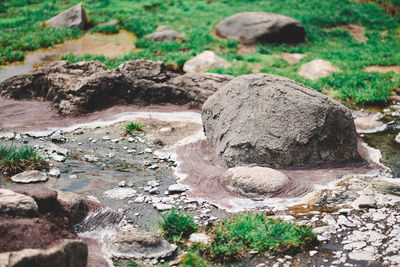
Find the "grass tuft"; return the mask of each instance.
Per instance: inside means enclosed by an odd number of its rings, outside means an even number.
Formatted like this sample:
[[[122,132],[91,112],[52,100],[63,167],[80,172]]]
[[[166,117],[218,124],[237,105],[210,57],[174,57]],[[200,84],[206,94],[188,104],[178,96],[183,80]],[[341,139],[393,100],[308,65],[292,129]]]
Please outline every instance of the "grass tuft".
[[[0,172],[6,173],[10,175],[25,171],[26,170],[39,170],[48,168],[48,163],[40,156],[36,152],[35,148],[26,146],[18,148],[14,147],[10,147],[0,146]]]
[[[241,259],[245,252],[254,250],[261,252],[265,251],[276,254],[287,253],[296,253],[309,246],[317,244],[317,239],[311,228],[304,226],[298,226],[292,223],[272,219],[267,217],[261,213],[236,214],[230,218],[226,219],[215,226],[212,230],[212,241],[210,246],[204,248],[202,252],[215,260],[223,262]]]
[[[205,259],[200,256],[197,252],[189,252],[185,254],[184,254],[180,262],[179,266],[186,267],[206,267],[210,266]]]
[[[168,240],[175,243],[181,243],[185,240],[188,239],[190,235],[198,230],[198,228],[193,219],[190,215],[184,214],[178,212],[173,208],[169,213],[163,216],[163,221],[159,223],[160,227],[162,230],[162,236]]]
[[[130,135],[134,133],[135,132],[144,132],[145,128],[145,125],[143,125],[137,122],[132,122],[126,125],[125,125],[124,129],[125,133]]]

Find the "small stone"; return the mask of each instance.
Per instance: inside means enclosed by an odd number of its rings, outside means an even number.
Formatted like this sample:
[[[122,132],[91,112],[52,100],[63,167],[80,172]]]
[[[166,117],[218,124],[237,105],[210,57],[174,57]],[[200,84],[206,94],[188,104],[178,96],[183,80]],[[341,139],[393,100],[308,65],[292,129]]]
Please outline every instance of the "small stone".
[[[55,161],[60,162],[64,162],[66,159],[66,157],[64,156],[53,153],[51,156],[51,158]]]
[[[143,196],[139,196],[133,201],[136,203],[143,203],[145,199],[145,197]]]
[[[148,181],[147,185],[152,187],[156,187],[160,185],[158,182],[153,180],[154,181]]]
[[[143,152],[148,153],[152,153],[152,149],[148,148],[147,148],[143,150]]]
[[[128,199],[136,195],[136,190],[131,188],[113,188],[115,189],[111,189],[105,192],[104,193],[105,196],[112,199],[116,199],[121,200]]]
[[[126,181],[122,181],[121,182],[120,181],[118,185],[120,186],[118,187],[125,187],[127,185]]]
[[[98,158],[93,155],[84,155],[83,157],[86,161],[91,162],[97,162],[98,160]]]
[[[318,251],[312,250],[313,251],[309,251],[309,254],[312,258],[316,253],[317,255]]]
[[[60,130],[58,130],[52,134],[50,138],[51,138],[51,141],[56,142],[64,142],[65,140],[65,139],[62,135]]]
[[[169,193],[181,193],[187,191],[188,189],[185,185],[179,184],[172,184],[174,185],[170,185],[168,188]]]
[[[51,169],[48,173],[49,176],[54,177],[60,177],[60,172],[59,170],[54,168],[55,169]]]
[[[92,139],[91,142],[92,143],[96,143],[98,141],[96,139]]]
[[[70,175],[69,178],[72,179],[77,179],[78,178],[77,175],[73,174],[75,175]]]
[[[153,188],[149,190],[150,195],[151,194],[155,194],[159,193],[159,191],[158,187],[153,187]]]
[[[129,187],[133,187],[134,185],[134,183],[130,181],[130,182],[127,183],[128,188]]]
[[[111,142],[116,143],[117,143],[121,140],[119,139],[112,139]]]
[[[129,137],[128,140],[128,142],[132,143],[133,142],[136,140],[132,137]]]
[[[364,261],[368,261],[375,260],[375,258],[374,253],[369,252],[365,252],[361,251],[363,252],[353,252],[349,253],[349,258],[353,260]]]
[[[171,204],[157,203],[153,205],[157,210],[161,211],[168,210],[172,209],[173,206]]]
[[[108,136],[104,136],[103,135],[102,140],[107,141],[108,141],[112,139]]]
[[[115,153],[111,152],[107,154],[107,157],[110,158],[114,158],[116,156]]]

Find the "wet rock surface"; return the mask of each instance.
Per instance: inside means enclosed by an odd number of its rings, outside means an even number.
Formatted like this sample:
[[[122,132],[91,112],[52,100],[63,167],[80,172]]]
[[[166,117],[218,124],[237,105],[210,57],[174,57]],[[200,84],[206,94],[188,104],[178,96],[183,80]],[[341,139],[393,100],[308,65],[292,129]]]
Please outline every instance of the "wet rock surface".
[[[254,163],[262,166],[277,167],[283,167],[321,162],[334,162],[358,160],[356,131],[350,110],[334,100],[317,92],[310,88],[288,79],[273,75],[258,74],[241,76],[231,81],[208,99],[203,106],[202,117],[205,132],[208,142],[215,147],[217,153],[230,167]],[[282,129],[290,129],[283,132]]]
[[[291,18],[277,14],[260,12],[246,12],[242,13],[238,13],[227,18],[220,22],[216,27],[216,34],[222,37],[239,41],[245,44],[264,43],[298,43],[303,42],[306,34],[302,25],[297,21]]]
[[[244,195],[254,195],[252,196],[262,195],[267,196],[282,189],[283,187],[287,186],[290,180],[286,175],[276,170],[270,168],[256,167],[235,167],[227,170],[224,175],[221,179],[222,182],[226,184],[230,187],[232,191],[237,192]]]
[[[122,103],[129,104],[138,104],[142,105],[160,103],[185,104],[200,105],[221,86],[230,80],[231,76],[214,74],[178,75],[169,71],[162,63],[145,60],[137,60],[123,63],[114,70],[107,70],[104,64],[96,61],[90,62],[80,62],[72,64],[63,61],[54,63],[48,66],[41,67],[29,73],[15,76],[5,81],[0,84],[0,94],[11,98],[47,100],[53,102],[53,106],[60,114],[74,114],[96,110]]]

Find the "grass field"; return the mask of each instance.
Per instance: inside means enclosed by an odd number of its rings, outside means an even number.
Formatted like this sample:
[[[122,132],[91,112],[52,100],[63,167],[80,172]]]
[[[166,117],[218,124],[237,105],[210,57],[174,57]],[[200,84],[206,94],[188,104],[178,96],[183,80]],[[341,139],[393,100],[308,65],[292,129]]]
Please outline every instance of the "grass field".
[[[185,61],[205,50],[212,50],[232,63],[232,67],[225,69],[215,69],[211,72],[239,75],[251,73],[255,67],[265,73],[271,73],[288,77],[310,86],[319,91],[327,91],[332,96],[345,100],[362,104],[386,101],[388,97],[400,88],[400,75],[392,73],[368,73],[364,71],[365,67],[372,65],[399,65],[400,59],[400,18],[388,13],[383,2],[399,8],[399,0],[390,0],[362,1],[358,3],[348,0],[283,0],[279,1],[233,0],[140,0],[133,1],[122,0],[83,0],[84,5],[96,32],[115,32],[120,27],[137,34],[136,46],[142,49],[118,58],[107,58],[101,55],[88,55],[81,57],[69,55],[64,58],[73,61],[98,59],[111,68],[115,67],[126,60],[143,58],[155,60],[161,60],[177,69],[181,68]],[[10,0],[0,2],[0,64],[23,60],[25,52],[42,47],[48,47],[69,38],[75,38],[82,35],[83,31],[67,29],[53,29],[42,25],[44,21],[81,1],[75,0],[66,1],[34,0]],[[288,45],[257,45],[256,52],[245,55],[239,55],[237,42],[218,39],[212,33],[217,23],[226,17],[238,12],[259,11],[272,12],[293,17],[303,24],[307,33],[307,42],[296,46]],[[297,71],[301,65],[315,58],[321,58],[331,62],[342,71],[326,78],[311,81],[297,75]],[[157,43],[141,38],[146,34],[153,32],[160,25],[169,25],[186,36],[183,40]],[[368,40],[363,43],[357,42],[348,31],[335,28],[352,23],[363,26]],[[284,52],[307,54],[299,62],[291,65],[277,55]],[[113,19],[118,19],[119,25],[110,29],[95,26]]]

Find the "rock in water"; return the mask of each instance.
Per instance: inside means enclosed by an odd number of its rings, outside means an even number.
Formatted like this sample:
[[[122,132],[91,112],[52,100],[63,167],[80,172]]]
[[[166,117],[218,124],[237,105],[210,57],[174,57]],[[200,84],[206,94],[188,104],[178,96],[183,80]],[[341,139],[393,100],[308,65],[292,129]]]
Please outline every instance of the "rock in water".
[[[74,28],[85,29],[89,26],[88,18],[84,9],[81,4],[79,4],[55,16],[47,21],[46,23],[52,26],[57,28],[62,27]]]
[[[139,260],[150,259],[156,259],[168,257],[172,255],[175,251],[177,249],[176,245],[170,244],[163,238],[155,234],[149,232],[141,231],[135,229],[131,229],[128,231],[117,231],[114,235],[109,237],[106,243],[108,248],[111,252],[113,256],[118,257],[127,258],[131,258]]]
[[[216,55],[214,52],[210,51],[204,51],[204,52],[187,61],[183,66],[183,70],[188,73],[191,72],[203,72],[209,69],[218,67],[225,68],[229,67],[230,65],[226,60]]]
[[[43,182],[48,180],[47,174],[43,172],[35,170],[30,170],[32,171],[25,171],[16,175],[12,176],[11,179],[13,182],[20,183],[30,183]]]
[[[216,26],[216,34],[222,37],[239,41],[245,44],[264,43],[299,43],[304,41],[305,37],[305,31],[302,25],[297,21],[291,18],[277,14],[260,12],[246,12],[242,13],[238,13],[225,19]]]
[[[321,59],[315,59],[301,66],[300,70],[298,72],[299,75],[311,80],[314,80],[319,78],[326,77],[330,75],[334,72],[339,71],[339,69],[334,66],[329,62]]]
[[[225,184],[233,191],[245,195],[267,195],[276,192],[287,185],[291,180],[283,173],[273,169],[264,167],[235,167],[227,170],[221,180]]]
[[[255,163],[260,165],[272,167],[284,167],[312,163],[349,161],[359,159],[357,148],[357,136],[352,116],[351,111],[338,102],[308,87],[286,78],[268,74],[253,74],[238,77],[227,84],[210,97],[203,105],[202,118],[204,129],[208,142],[214,146],[218,155],[231,167]]]

